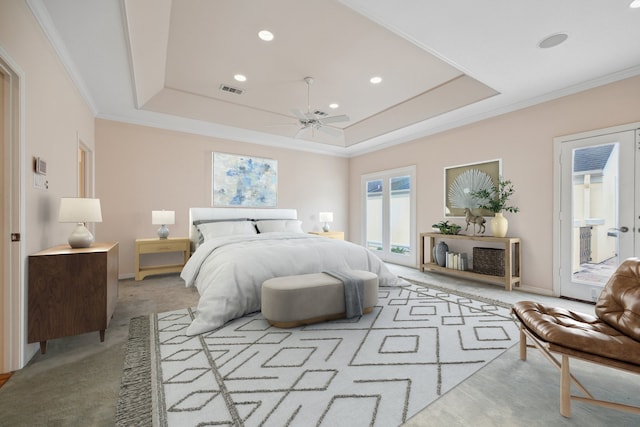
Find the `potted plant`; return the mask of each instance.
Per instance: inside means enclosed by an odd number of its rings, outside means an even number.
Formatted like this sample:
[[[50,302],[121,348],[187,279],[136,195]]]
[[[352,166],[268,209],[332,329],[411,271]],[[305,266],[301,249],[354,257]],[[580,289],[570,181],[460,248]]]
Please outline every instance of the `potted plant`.
[[[495,215],[490,224],[493,236],[500,237],[505,237],[508,229],[508,220],[503,216],[503,212],[508,212],[515,213],[519,212],[519,208],[509,204],[509,201],[515,192],[513,183],[509,180],[504,180],[501,175],[498,180],[497,187],[494,183],[491,188],[472,192],[471,195],[478,200],[478,207],[493,212]]]
[[[461,226],[457,225],[458,224],[449,223],[449,221],[440,221],[440,222],[432,225],[432,227],[437,229],[443,234],[457,234],[461,231]]]

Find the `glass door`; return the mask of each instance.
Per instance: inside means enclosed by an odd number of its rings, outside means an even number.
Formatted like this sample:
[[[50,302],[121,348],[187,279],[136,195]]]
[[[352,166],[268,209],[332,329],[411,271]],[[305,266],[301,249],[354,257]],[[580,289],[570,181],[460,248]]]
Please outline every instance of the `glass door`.
[[[567,141],[561,144],[560,155],[561,184],[560,243],[561,250],[560,295],[586,301],[595,301],[613,272],[624,259],[635,256],[636,223],[635,206],[637,187],[635,172],[635,130],[621,132]]]
[[[401,168],[362,176],[363,212],[363,233],[365,246],[379,256],[382,260],[403,265],[415,266],[416,251],[415,246],[415,167]]]

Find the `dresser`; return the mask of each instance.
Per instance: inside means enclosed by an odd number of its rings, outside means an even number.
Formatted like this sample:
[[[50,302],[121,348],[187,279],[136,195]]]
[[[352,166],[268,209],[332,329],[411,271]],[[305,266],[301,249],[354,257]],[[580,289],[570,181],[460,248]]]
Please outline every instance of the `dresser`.
[[[28,343],[39,342],[41,353],[46,353],[47,340],[98,331],[101,343],[105,338],[105,333],[113,314],[118,298],[118,243],[97,243],[89,248],[72,249],[66,244],[53,247],[28,256]]]

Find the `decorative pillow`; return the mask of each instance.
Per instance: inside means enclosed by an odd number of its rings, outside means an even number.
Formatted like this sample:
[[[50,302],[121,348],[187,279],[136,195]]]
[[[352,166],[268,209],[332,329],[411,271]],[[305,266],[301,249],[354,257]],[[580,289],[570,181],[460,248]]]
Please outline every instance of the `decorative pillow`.
[[[606,284],[597,301],[595,311],[597,316],[604,322],[626,335],[640,342],[640,259],[636,258],[631,258],[624,261],[617,269]]]
[[[260,233],[275,232],[283,232],[304,233],[301,226],[302,221],[298,220],[259,220],[255,223]]]
[[[253,222],[244,220],[245,221],[224,221],[200,223],[196,226],[199,233],[199,243],[218,237],[230,235],[246,235],[257,234],[257,231]]]

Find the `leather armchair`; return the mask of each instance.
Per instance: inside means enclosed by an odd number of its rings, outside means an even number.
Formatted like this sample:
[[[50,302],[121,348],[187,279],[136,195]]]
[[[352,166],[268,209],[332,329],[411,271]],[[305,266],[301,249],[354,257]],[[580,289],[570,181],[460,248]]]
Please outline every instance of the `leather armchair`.
[[[561,308],[548,306],[530,301],[520,301],[513,306],[512,312],[520,324],[520,360],[526,360],[526,351],[528,347],[537,347],[545,357],[561,371],[561,396],[560,411],[563,416],[571,417],[571,400],[575,400],[636,413],[640,414],[640,407],[596,399],[586,389],[571,373],[569,362],[571,357],[640,374],[640,259],[632,258],[624,261],[606,284],[597,301],[595,309],[596,316],[574,312]],[[572,383],[582,392],[583,396],[571,395]]]

